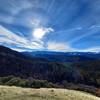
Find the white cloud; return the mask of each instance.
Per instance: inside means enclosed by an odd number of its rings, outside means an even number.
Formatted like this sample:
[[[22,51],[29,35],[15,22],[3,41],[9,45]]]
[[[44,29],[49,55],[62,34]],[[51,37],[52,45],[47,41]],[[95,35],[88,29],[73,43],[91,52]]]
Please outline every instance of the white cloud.
[[[9,12],[7,14],[4,14],[4,13],[0,13],[0,22],[4,22],[4,23],[16,23],[14,21],[16,16],[17,15],[23,10],[28,9],[33,7],[33,4],[31,3],[28,0],[25,0],[23,1],[23,0],[17,0],[17,1],[16,0],[6,0],[6,2],[5,1],[2,1],[2,3],[0,5],[1,11],[2,11],[3,8],[3,11]],[[26,6],[26,4],[28,5]],[[9,13],[9,14],[8,14]]]
[[[92,25],[90,28],[90,29],[99,28],[100,28],[100,25]]]
[[[37,39],[42,39],[45,35],[47,33],[54,31],[52,28],[36,28],[33,32],[33,37]]]
[[[36,27],[40,25],[41,24],[41,20],[37,19],[33,18],[35,19],[30,19],[30,21],[29,21],[31,25],[35,26]]]
[[[82,39],[95,34],[100,31],[100,27],[98,26],[93,27],[95,26],[91,27],[91,30],[87,33],[85,33],[69,41],[68,43],[73,43],[78,41]],[[90,29],[89,27],[88,29]],[[93,29],[92,30],[92,28],[93,28]],[[95,29],[96,28],[98,29]]]
[[[93,47],[81,50],[77,50],[79,51],[86,52],[100,52],[100,46],[96,46],[98,47]]]
[[[12,48],[12,50],[19,51],[20,52],[24,52],[28,50],[16,48]]]
[[[42,42],[40,39],[37,39],[33,41],[29,40],[24,37],[21,37],[17,35],[9,30],[0,25],[0,44],[2,44],[6,46],[8,46],[17,51],[24,51],[28,50],[30,51],[34,49],[42,50],[45,49],[44,46],[43,40]],[[73,48],[68,44],[64,43],[54,42],[50,41],[49,43],[48,41],[47,48],[49,50],[55,51],[68,52],[76,51],[87,52],[100,52],[100,46],[96,47],[86,48],[88,49],[81,49],[83,50]],[[85,37],[85,34],[83,37],[77,38],[79,39]],[[49,32],[51,30],[49,29],[47,30],[45,30]]]
[[[55,51],[59,51],[63,52],[61,51],[67,52],[68,51],[69,52],[74,50],[67,44],[54,42],[49,42],[47,48],[49,50]]]
[[[43,43],[40,41],[30,41],[25,38],[19,36],[10,31],[2,26],[0,26],[0,44],[4,44],[11,45],[9,46],[13,48],[13,46],[14,46],[18,47],[16,49],[20,47],[30,49],[42,49],[43,47]]]
[[[87,48],[85,49],[81,49],[73,48],[68,44],[62,43],[52,42],[48,42],[48,44],[47,49],[53,51],[67,52],[100,52],[100,46]]]

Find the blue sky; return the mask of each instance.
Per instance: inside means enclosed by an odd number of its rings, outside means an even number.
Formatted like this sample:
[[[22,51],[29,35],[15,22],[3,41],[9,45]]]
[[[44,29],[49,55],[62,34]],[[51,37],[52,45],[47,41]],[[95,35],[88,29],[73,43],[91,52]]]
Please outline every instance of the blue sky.
[[[66,52],[67,51],[100,51],[100,0],[0,0],[0,44],[11,48],[18,51],[24,51],[41,50],[45,50],[62,51]]]

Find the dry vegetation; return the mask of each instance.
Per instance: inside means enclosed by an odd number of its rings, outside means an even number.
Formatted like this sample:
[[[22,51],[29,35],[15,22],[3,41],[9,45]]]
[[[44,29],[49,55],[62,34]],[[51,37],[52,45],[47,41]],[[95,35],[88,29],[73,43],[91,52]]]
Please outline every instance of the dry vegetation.
[[[77,91],[73,90],[61,89],[55,89],[51,88],[49,89],[45,88],[45,89],[43,88],[39,89],[23,88],[12,86],[13,87],[9,86],[0,86],[0,100],[100,100],[100,98],[97,97],[89,94],[87,93]]]

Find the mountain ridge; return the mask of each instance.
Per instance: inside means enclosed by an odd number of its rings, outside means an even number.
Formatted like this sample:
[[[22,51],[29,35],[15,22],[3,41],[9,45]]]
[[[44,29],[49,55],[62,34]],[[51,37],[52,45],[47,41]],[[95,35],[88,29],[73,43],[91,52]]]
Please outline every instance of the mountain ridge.
[[[48,59],[48,61],[52,61],[51,62],[53,61],[64,62],[72,62],[87,61],[96,60],[100,60],[100,53],[92,52],[60,52],[46,51],[35,51],[31,52],[22,52],[22,54],[32,57],[37,57],[38,59],[38,57],[46,59]]]

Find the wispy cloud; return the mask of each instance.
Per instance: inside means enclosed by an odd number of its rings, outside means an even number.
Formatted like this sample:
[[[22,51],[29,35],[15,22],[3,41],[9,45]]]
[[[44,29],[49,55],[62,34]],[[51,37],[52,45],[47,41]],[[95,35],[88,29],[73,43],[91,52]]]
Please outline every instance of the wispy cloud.
[[[13,45],[15,48],[15,45],[17,49],[21,47],[23,48],[32,49],[39,49],[43,48],[43,43],[40,41],[29,41],[28,39],[21,37],[10,31],[2,26],[0,26],[0,44],[7,44],[13,48]]]
[[[85,49],[81,50],[77,50],[79,51],[84,52],[100,52],[100,46],[95,46],[97,47],[92,47]]]
[[[92,25],[90,28],[90,29],[99,28],[100,28],[100,25]]]
[[[57,33],[58,34],[59,33],[63,33],[75,31],[81,30],[85,29],[82,27],[77,27],[68,29],[64,30],[61,30],[53,33]]]
[[[7,47],[8,46],[14,50],[22,52],[23,51],[31,51],[35,49],[41,50],[45,49],[44,46],[44,45],[43,41],[39,40],[36,40],[32,41],[27,39],[23,37],[21,37],[12,32],[4,27],[0,25],[0,44],[2,44],[6,46],[7,43]],[[89,52],[100,52],[100,48],[99,46],[97,47],[93,47],[85,49],[81,49],[83,50],[79,49],[73,48],[69,45],[71,44],[69,44],[58,42],[49,41],[47,44],[47,45],[46,49],[48,50],[55,51],[70,52],[74,51]]]
[[[53,42],[48,42],[48,44],[47,49],[53,51],[67,52],[100,52],[100,46],[92,47],[91,47],[84,49],[80,49],[71,47],[70,44],[63,43]]]
[[[68,44],[62,43],[52,42],[48,42],[47,50],[48,48],[48,50],[57,51],[64,51],[62,52],[66,51],[65,52],[69,51],[73,51],[73,50]]]
[[[86,37],[93,35],[100,31],[100,26],[97,25],[94,25],[87,28],[88,31],[83,34],[69,41],[68,41],[68,43],[73,43],[78,41]],[[83,29],[85,29],[83,28]],[[89,31],[89,32],[88,32]]]
[[[23,0],[16,0],[18,1],[12,0],[7,0],[6,2],[3,0],[1,1],[0,2],[0,9],[1,7],[0,11],[1,9],[0,18],[0,22],[9,23],[13,23],[14,19],[15,21],[15,16],[19,14],[17,13],[19,13],[23,10],[33,7],[33,5],[27,0],[21,1]],[[6,13],[7,14],[4,13],[5,11]],[[27,7],[26,5],[27,3]],[[2,10],[3,10],[3,11],[2,12]]]
[[[55,0],[51,0],[51,2],[47,10],[48,14],[50,11],[53,7]]]

